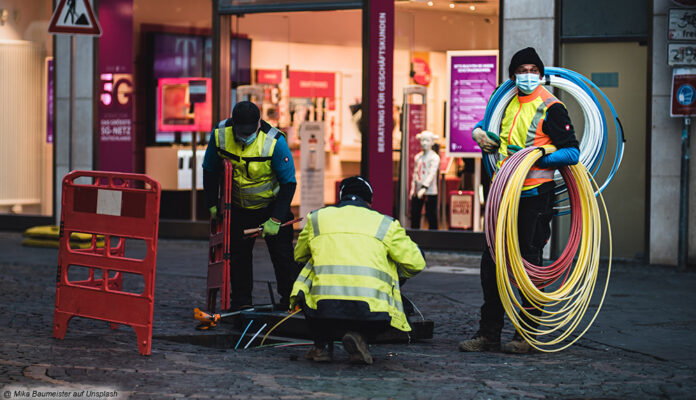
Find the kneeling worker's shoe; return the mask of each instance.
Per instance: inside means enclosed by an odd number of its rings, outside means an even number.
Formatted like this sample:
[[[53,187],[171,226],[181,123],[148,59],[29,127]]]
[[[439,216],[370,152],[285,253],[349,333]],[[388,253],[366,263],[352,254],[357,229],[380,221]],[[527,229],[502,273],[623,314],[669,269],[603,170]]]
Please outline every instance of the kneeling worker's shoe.
[[[347,332],[342,339],[344,349],[350,354],[350,363],[356,363],[373,364],[373,358],[369,351],[367,343],[361,334],[354,332]]]
[[[471,339],[460,342],[458,347],[460,351],[465,352],[481,352],[485,351],[498,350],[500,347],[500,341],[495,341],[484,336],[476,335]]]
[[[506,343],[502,346],[501,350],[506,353],[517,354],[525,354],[531,352],[532,348],[530,344],[521,337],[515,336],[510,342]]]
[[[318,362],[328,362],[332,361],[332,354],[330,350],[326,347],[320,347],[313,345],[311,349],[306,353],[305,358],[307,360]]]

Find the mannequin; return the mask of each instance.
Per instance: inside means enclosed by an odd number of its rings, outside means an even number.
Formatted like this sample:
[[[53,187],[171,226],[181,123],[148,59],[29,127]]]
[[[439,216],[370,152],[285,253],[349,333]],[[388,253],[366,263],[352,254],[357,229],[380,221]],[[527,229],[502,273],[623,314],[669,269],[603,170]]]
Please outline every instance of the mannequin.
[[[416,154],[414,158],[415,162],[410,192],[409,196],[411,200],[411,227],[415,229],[420,229],[420,223],[423,204],[425,202],[426,210],[426,217],[428,221],[428,228],[432,230],[438,229],[437,203],[438,191],[438,181],[437,177],[440,163],[440,156],[432,149],[434,141],[439,137],[432,132],[428,131],[423,131],[415,137],[420,141],[422,151]]]

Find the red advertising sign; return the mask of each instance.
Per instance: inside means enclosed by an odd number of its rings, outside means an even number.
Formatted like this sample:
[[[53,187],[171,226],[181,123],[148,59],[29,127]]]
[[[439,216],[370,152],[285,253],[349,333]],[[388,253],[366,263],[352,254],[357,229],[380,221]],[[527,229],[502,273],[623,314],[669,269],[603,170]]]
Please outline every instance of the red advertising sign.
[[[283,70],[256,69],[256,83],[261,84],[280,84],[282,81],[282,76]]]
[[[675,68],[673,72],[671,102],[671,117],[696,115],[696,68]]]
[[[421,147],[420,142],[415,136],[426,129],[426,104],[407,104],[408,115],[408,153],[409,157],[408,164],[408,185],[407,190],[410,190],[415,163],[414,156],[422,150]]]
[[[207,131],[212,130],[212,96],[205,96],[203,102],[196,102],[195,95],[190,89],[201,90],[198,82],[205,82],[205,89],[202,94],[212,93],[212,83],[211,78],[160,78],[158,82],[157,101],[157,130],[162,131],[176,132]]]
[[[290,97],[308,98],[319,97],[324,97],[331,98],[335,97],[335,73],[325,72],[297,71],[290,71],[289,76],[290,84],[289,93]]]

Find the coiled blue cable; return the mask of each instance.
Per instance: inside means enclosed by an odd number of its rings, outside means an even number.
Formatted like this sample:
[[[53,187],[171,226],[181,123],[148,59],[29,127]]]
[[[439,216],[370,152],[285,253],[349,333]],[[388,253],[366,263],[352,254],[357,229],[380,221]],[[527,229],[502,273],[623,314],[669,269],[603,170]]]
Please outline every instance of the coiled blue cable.
[[[594,93],[593,89],[601,95],[610,110],[615,124],[617,145],[612,166],[608,175],[596,194],[603,192],[618,171],[623,157],[625,138],[622,125],[616,111],[608,97],[590,80],[578,73],[567,69],[555,67],[546,67],[544,80],[547,85],[551,84],[554,76],[562,78],[583,91],[591,100],[601,119],[602,139],[599,145],[599,151],[594,147],[595,155],[586,166],[594,178],[603,163],[606,154],[608,139],[608,133],[607,120],[602,108],[600,101]],[[483,122],[484,129],[498,131],[499,127],[492,127],[491,122],[494,113],[499,104],[506,96],[511,98],[511,91],[517,91],[513,80],[508,80],[497,88],[491,96],[485,111]],[[483,156],[483,162],[484,168],[489,176],[493,176],[496,166],[490,158]],[[566,190],[564,184],[557,183],[556,194],[561,194]],[[558,213],[559,216],[569,213],[569,209]],[[567,197],[556,202],[560,203],[566,201]]]

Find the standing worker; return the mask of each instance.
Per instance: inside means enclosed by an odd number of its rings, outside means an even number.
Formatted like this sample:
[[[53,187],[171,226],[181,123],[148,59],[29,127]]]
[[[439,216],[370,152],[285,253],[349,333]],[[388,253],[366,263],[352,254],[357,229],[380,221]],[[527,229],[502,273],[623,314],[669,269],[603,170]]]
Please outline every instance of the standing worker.
[[[204,175],[204,189],[212,219],[217,213],[218,185],[223,168],[222,158],[230,160],[234,167],[233,179],[231,191],[232,205],[230,216],[230,251],[231,309],[236,310],[251,307],[253,282],[252,254],[255,238],[244,238],[243,230],[262,226],[262,234],[266,241],[274,269],[280,298],[278,309],[288,310],[292,284],[300,270],[293,258],[292,240],[293,236],[292,225],[281,227],[282,223],[294,219],[290,206],[296,188],[295,167],[284,133],[261,119],[258,107],[253,102],[243,101],[235,105],[231,118],[221,121],[212,132],[203,163]]]
[[[534,265],[542,265],[542,251],[550,236],[550,223],[554,213],[553,208],[555,184],[553,180],[555,169],[564,166],[576,164],[579,160],[578,144],[566,107],[539,83],[544,75],[544,65],[534,48],[528,47],[517,52],[512,58],[509,67],[509,76],[516,84],[517,94],[506,108],[501,124],[500,137],[481,128],[483,124],[479,122],[472,132],[472,136],[484,152],[492,153],[498,151],[497,168],[501,166],[509,156],[519,149],[532,146],[554,145],[558,150],[540,158],[525,179],[518,210],[518,226],[519,244],[522,257]],[[471,338],[458,344],[460,351],[473,352],[497,349],[500,345],[500,337],[503,324],[504,311],[499,295],[496,280],[496,265],[487,246],[482,255],[480,275],[484,298],[478,332]],[[516,330],[511,342],[504,344],[502,350],[508,353],[528,353],[531,347]],[[529,310],[531,305],[523,295],[522,305]],[[540,316],[541,310],[531,309],[530,314]],[[525,322],[532,327],[538,325],[525,317]]]
[[[350,355],[351,362],[372,364],[373,360],[366,341],[390,327],[407,332],[411,330],[403,309],[400,287],[405,281],[424,269],[425,261],[417,245],[408,237],[398,221],[371,209],[373,191],[368,181],[364,177],[354,176],[343,180],[340,185],[339,202],[336,206],[329,206],[309,213],[305,227],[300,233],[295,251],[295,260],[306,264],[294,284],[291,299],[292,305],[301,307],[314,337],[314,345],[306,355],[306,359],[321,362],[332,361],[334,339],[342,338],[344,348]]]

